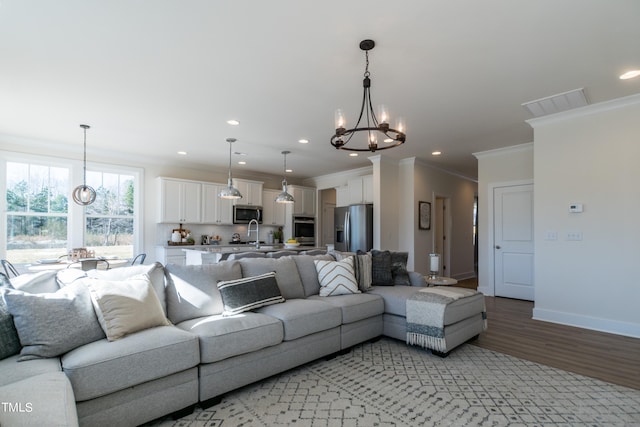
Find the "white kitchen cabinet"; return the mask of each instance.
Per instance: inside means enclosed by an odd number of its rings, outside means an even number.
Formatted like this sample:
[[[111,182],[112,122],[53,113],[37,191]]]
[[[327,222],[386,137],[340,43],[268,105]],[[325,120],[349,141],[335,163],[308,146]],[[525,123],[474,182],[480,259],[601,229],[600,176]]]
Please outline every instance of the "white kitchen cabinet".
[[[349,204],[373,203],[373,175],[367,175],[349,179],[348,184],[348,196]]]
[[[169,248],[161,246],[156,246],[156,261],[164,265],[171,264],[186,265],[186,253],[182,250],[185,246],[178,246],[174,248]]]
[[[346,186],[337,187],[335,188],[336,192],[336,207],[344,207],[349,205],[350,203],[349,191],[349,187],[345,185]]]
[[[243,198],[234,200],[234,205],[262,206],[262,191],[263,183],[258,181],[254,181],[238,179],[234,179],[233,182],[234,186],[239,190],[243,197]]]
[[[226,186],[226,184],[202,183],[202,222],[206,224],[229,225],[233,224],[233,201],[230,199],[222,199],[217,196]]]
[[[316,205],[315,201],[316,197],[316,188],[303,187],[290,185],[287,187],[294,198],[293,215],[302,215],[313,216],[315,215]]]
[[[163,223],[200,223],[202,218],[202,190],[201,183],[197,182],[182,180],[163,178],[158,178],[159,196],[158,222]]]
[[[279,190],[264,189],[262,199],[263,205],[263,224],[268,225],[284,226],[286,221],[286,204],[275,202],[275,199],[280,192]]]

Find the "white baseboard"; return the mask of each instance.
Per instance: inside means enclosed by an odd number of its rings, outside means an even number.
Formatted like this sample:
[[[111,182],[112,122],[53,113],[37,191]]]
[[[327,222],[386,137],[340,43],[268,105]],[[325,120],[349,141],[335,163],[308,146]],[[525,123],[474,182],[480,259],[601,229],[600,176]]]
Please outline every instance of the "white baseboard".
[[[487,296],[494,296],[494,291],[493,287],[486,287],[478,286],[477,291]]]
[[[631,323],[580,315],[572,313],[561,312],[545,309],[533,308],[533,319],[572,326],[604,332],[627,336],[636,338],[640,338],[640,324]]]

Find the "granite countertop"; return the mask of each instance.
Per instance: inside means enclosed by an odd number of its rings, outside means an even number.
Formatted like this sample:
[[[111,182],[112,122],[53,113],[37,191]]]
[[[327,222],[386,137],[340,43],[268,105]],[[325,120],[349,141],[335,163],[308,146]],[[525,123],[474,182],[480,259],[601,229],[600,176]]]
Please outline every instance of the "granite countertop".
[[[281,244],[271,245],[261,244],[259,249],[255,249],[255,245],[249,244],[244,244],[242,245],[199,245],[188,247],[182,247],[183,251],[193,251],[203,253],[230,253],[254,251],[259,252],[271,252],[283,250],[300,251],[305,251],[317,249],[326,250],[326,247],[299,246],[294,248],[288,248]]]

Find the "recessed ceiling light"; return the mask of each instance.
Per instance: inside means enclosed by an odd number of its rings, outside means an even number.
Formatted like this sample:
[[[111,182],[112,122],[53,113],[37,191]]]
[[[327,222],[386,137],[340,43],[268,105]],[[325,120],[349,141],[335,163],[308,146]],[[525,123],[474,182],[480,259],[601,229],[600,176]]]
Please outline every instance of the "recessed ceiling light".
[[[305,139],[301,139],[297,141],[302,144],[306,144],[309,143],[309,140]]]
[[[349,156],[353,157],[357,157],[358,155],[358,153],[350,153]]]
[[[238,161],[238,164],[242,165],[246,165],[246,161]]]
[[[620,79],[624,80],[634,78],[640,76],[640,70],[633,70],[626,72],[618,77]]]
[[[178,151],[177,154],[180,155],[187,155],[187,152],[185,151]]]
[[[294,171],[291,169],[286,169],[285,172],[287,173],[291,173]]]
[[[239,121],[234,119],[229,119],[231,120],[227,120],[227,122],[229,125],[236,126],[240,124],[240,122]]]
[[[386,143],[390,143],[395,141],[394,140],[390,138],[388,138],[384,139],[385,144]]]
[[[439,156],[443,153],[440,151],[433,151],[431,154],[434,156]]]

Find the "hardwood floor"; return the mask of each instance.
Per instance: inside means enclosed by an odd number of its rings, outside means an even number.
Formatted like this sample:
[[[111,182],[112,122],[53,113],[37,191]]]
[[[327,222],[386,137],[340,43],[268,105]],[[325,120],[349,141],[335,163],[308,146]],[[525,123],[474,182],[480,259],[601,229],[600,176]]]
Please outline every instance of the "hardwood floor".
[[[533,302],[497,297],[485,297],[487,310],[488,330],[482,333],[479,338],[471,343],[477,346],[557,368],[640,390],[640,339],[611,334],[536,320],[532,320]],[[462,281],[461,286],[473,288],[473,281]]]

